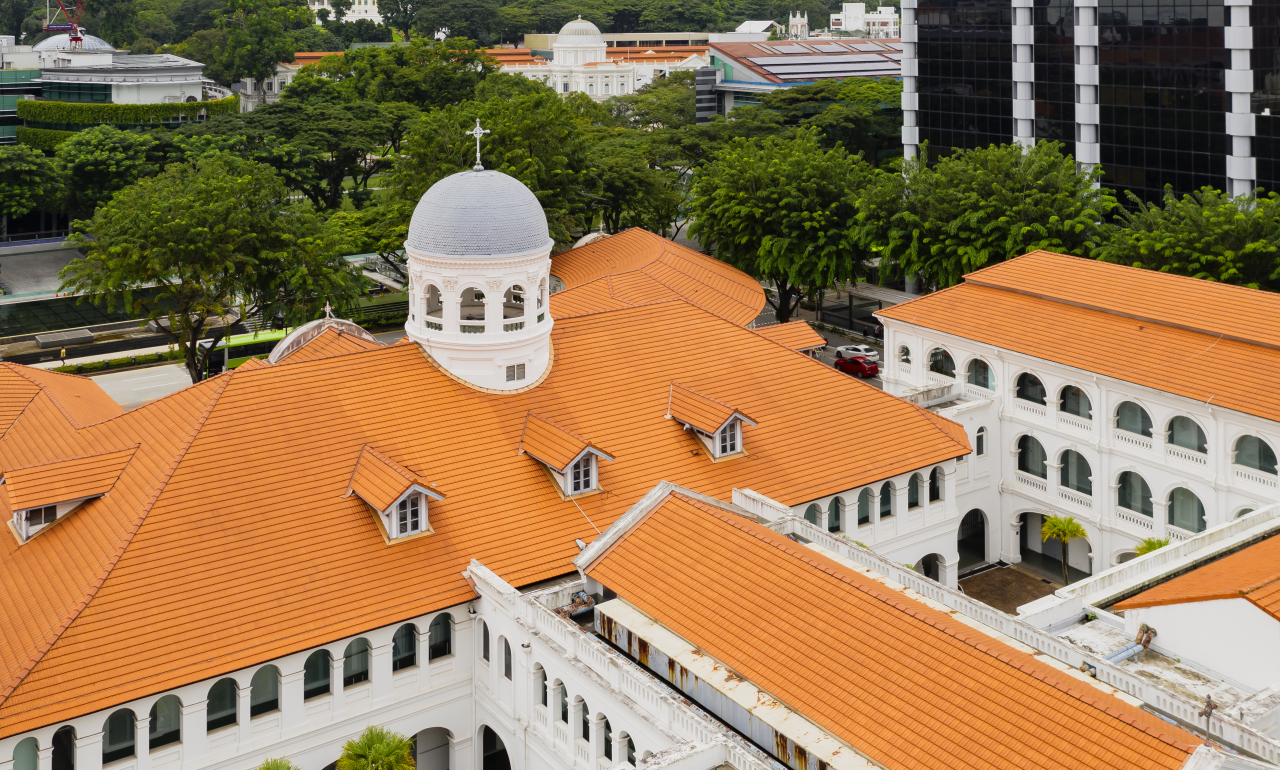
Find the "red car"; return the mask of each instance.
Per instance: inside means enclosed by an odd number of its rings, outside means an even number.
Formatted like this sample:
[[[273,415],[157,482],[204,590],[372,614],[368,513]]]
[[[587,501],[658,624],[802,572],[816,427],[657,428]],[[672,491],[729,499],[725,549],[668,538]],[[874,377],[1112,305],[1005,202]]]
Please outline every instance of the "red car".
[[[833,363],[834,368],[846,373],[860,378],[877,376],[879,372],[878,364],[868,361],[865,357],[856,356],[858,357],[839,358]]]

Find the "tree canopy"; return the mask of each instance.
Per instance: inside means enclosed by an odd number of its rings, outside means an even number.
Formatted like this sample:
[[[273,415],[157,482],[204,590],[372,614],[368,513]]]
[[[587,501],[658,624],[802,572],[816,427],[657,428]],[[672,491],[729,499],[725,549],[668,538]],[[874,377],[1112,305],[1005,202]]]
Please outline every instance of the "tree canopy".
[[[104,124],[78,132],[57,146],[53,163],[63,180],[64,208],[72,217],[85,218],[91,216],[96,208],[109,200],[117,192],[135,183],[138,179],[152,175],[158,170],[156,160],[151,154],[158,142],[146,133],[120,130]]]
[[[0,217],[19,217],[54,199],[60,189],[59,177],[52,163],[40,152],[23,145],[0,146]]]

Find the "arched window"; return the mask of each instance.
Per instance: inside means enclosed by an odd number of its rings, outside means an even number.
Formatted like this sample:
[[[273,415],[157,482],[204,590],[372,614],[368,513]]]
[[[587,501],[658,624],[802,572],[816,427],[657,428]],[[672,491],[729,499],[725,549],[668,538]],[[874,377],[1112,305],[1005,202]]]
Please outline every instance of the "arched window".
[[[975,435],[975,456],[982,457],[986,455],[986,442],[987,432],[985,427],[979,427]]]
[[[401,626],[396,632],[392,641],[392,664],[393,672],[416,665],[417,629],[412,623]]]
[[[442,315],[443,307],[441,299],[440,289],[433,285],[428,285],[424,295],[424,315],[429,322],[435,322],[438,326],[442,319]]]
[[[1068,385],[1061,390],[1059,407],[1060,411],[1088,420],[1092,420],[1091,402],[1087,395],[1079,387]]]
[[[886,482],[881,487],[880,494],[879,517],[883,519],[893,516],[893,490],[891,482]]]
[[[1018,439],[1018,459],[1017,464],[1018,470],[1037,476],[1043,479],[1047,479],[1046,454],[1040,442],[1030,435],[1024,435]]]
[[[1175,416],[1168,424],[1168,439],[1169,443],[1198,453],[1207,454],[1207,436],[1198,424],[1186,416]]]
[[[1029,373],[1021,373],[1017,379],[1015,395],[1018,399],[1029,401],[1043,405],[1047,404],[1047,394],[1045,388],[1038,378]]]
[[[934,348],[929,355],[929,371],[949,377],[955,378],[955,366],[954,361],[949,353],[941,348]]]
[[[429,627],[428,636],[428,660],[433,661],[451,655],[452,629],[452,617],[447,613],[442,613],[433,619]]]
[[[1140,513],[1149,517],[1153,516],[1152,494],[1148,485],[1142,477],[1135,472],[1125,471],[1119,475],[1118,498],[1118,505],[1133,512]]]
[[[1250,508],[1242,508],[1235,516],[1235,518],[1240,518],[1252,512],[1256,509]]]
[[[612,743],[612,733],[611,726],[607,718],[602,715],[597,715],[602,729],[603,752],[606,759],[612,760],[613,756]]]
[[[559,719],[567,725],[569,721],[569,712],[568,705],[567,690],[564,684],[560,680],[556,680],[554,684],[557,696],[559,716]]]
[[[1205,528],[1205,509],[1198,497],[1191,491],[1181,486],[1171,491],[1168,502],[1168,523],[1190,532],[1202,532]]]
[[[1269,444],[1258,437],[1245,435],[1239,438],[1235,446],[1235,463],[1250,468],[1274,475],[1277,475],[1277,456]]]
[[[581,698],[577,698],[575,704],[579,706],[580,716],[580,738],[585,741],[590,741],[590,711],[588,705]]]
[[[635,746],[633,741],[629,736],[625,736],[626,752],[626,759],[627,763],[635,767],[636,763]]]
[[[922,477],[918,474],[913,474],[910,478],[908,484],[908,508],[911,509],[918,507],[921,503],[921,495]]]
[[[159,699],[151,708],[149,716],[148,749],[151,750],[180,741],[181,715],[181,703],[175,695],[166,695]]]
[[[103,765],[130,757],[135,756],[136,719],[133,711],[129,709],[121,709],[112,713],[108,718],[104,726],[103,737],[103,759]]]
[[[928,498],[931,503],[942,499],[942,489],[944,481],[941,468],[935,467],[931,472],[929,478],[929,487]]]
[[[482,657],[484,661],[489,662],[490,660],[490,643],[489,630],[486,623],[483,620],[479,621],[482,632]]]
[[[76,749],[76,736],[75,729],[69,725],[64,725],[55,732],[52,738],[51,770],[74,770]]]
[[[1118,406],[1116,413],[1116,427],[1121,430],[1142,435],[1148,437],[1152,437],[1152,422],[1146,411],[1139,405],[1131,401],[1125,401]]]
[[[236,683],[233,679],[225,678],[217,682],[209,689],[206,718],[206,730],[211,731],[237,722],[237,702],[238,688]]]
[[[838,532],[841,530],[843,509],[844,505],[843,499],[837,496],[830,501],[828,508],[828,532]]]
[[[266,665],[259,669],[254,675],[251,681],[250,712],[251,718],[258,715],[273,712],[279,709],[279,669],[273,665]]]
[[[359,638],[349,643],[344,652],[343,671],[343,686],[348,687],[369,680],[369,656],[370,646],[367,640]]]
[[[871,520],[872,494],[870,489],[864,489],[859,493],[858,504],[858,525],[869,524]]]
[[[308,657],[304,664],[304,700],[309,699],[330,693],[331,655],[327,650],[317,650]]]
[[[1073,450],[1067,450],[1061,456],[1060,485],[1085,495],[1092,496],[1091,473],[1091,467],[1084,456]]]
[[[484,294],[479,288],[464,288],[461,292],[459,307],[460,333],[483,333],[485,329],[484,323],[486,311]]]
[[[808,506],[804,514],[804,519],[810,523],[816,525],[819,511],[820,510],[818,504],[814,503]]]
[[[512,651],[508,640],[504,636],[503,641],[503,677],[509,680],[512,679]]]
[[[13,753],[13,770],[38,770],[38,741],[33,737],[28,737],[19,742],[15,747]]]
[[[548,678],[545,670],[541,665],[537,665],[537,677],[540,683],[540,704],[545,707],[548,706],[549,698]]]
[[[973,359],[967,366],[967,383],[973,385],[989,390],[994,390],[995,386],[994,372],[990,366],[983,359]]]
[[[898,347],[898,360],[902,363],[911,364],[910,350],[906,345]]]

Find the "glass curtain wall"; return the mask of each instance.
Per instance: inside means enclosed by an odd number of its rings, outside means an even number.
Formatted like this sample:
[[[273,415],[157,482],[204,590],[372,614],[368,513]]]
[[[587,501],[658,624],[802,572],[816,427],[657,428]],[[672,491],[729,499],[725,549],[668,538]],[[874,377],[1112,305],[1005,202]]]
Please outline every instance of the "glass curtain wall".
[[[1034,89],[1035,105],[1035,137],[1037,141],[1053,141],[1063,143],[1063,154],[1075,154],[1075,101],[1074,0],[1039,0],[1033,10],[1034,39],[1033,54],[1035,77]]]
[[[1256,159],[1257,185],[1268,191],[1280,191],[1280,0],[1253,0],[1250,10],[1252,41],[1251,62],[1254,80],[1251,110],[1255,115],[1256,135],[1253,139],[1253,154]]]

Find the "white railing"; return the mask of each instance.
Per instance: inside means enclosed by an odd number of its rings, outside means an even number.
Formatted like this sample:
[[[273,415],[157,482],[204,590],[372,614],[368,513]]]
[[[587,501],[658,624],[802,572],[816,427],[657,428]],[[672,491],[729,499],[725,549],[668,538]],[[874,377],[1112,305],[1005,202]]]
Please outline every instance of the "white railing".
[[[1058,493],[1059,498],[1075,505],[1092,510],[1092,498],[1069,488],[1059,486]]]
[[[1093,424],[1091,420],[1087,420],[1070,414],[1059,412],[1058,417],[1059,425],[1078,431],[1091,434],[1093,431]]]
[[[1277,489],[1277,477],[1257,470],[1237,465],[1234,466],[1234,475],[1236,479],[1273,489]]]
[[[1084,663],[1095,670],[1097,679],[1189,724],[1203,725],[1205,720],[1197,715],[1204,704],[1189,699],[1065,642],[1018,617],[1013,616],[976,601],[904,567],[820,530],[796,516],[790,516],[771,524],[770,528],[784,535],[796,534],[861,566],[880,574],[922,596],[980,622],[992,629],[1075,668]],[[1280,762],[1280,742],[1218,711],[1212,715],[1211,729],[1215,738],[1246,750],[1272,763]],[[1082,618],[1086,610],[1082,603],[1074,601],[1066,609],[1062,619],[1068,622],[1074,617]],[[1161,549],[1138,559],[1146,559],[1166,551],[1177,551],[1188,546],[1178,545]],[[1059,589],[1054,598],[1062,597],[1067,589]],[[1126,567],[1134,563],[1136,559],[1120,566]]]
[[[575,757],[578,765],[584,767],[590,767],[590,744],[583,740],[579,739],[575,741]]]
[[[1013,401],[1015,411],[1031,416],[1043,419],[1047,417],[1047,406],[1029,401],[1015,398]]]
[[[1114,430],[1114,437],[1117,442],[1140,449],[1147,451],[1152,450],[1152,438],[1120,429]]]
[[[1015,472],[1016,477],[1021,484],[1036,490],[1042,493],[1047,493],[1047,480],[1041,478],[1037,476],[1019,470]]]
[[[932,371],[926,372],[928,381],[935,384],[944,385],[948,385],[955,384],[956,381],[954,377],[946,377],[948,376]]]
[[[1148,534],[1154,530],[1154,523],[1151,517],[1119,507],[1115,508],[1115,516],[1118,521],[1136,528],[1143,531]]]
[[[911,389],[903,392],[899,397],[920,406],[927,406],[936,402],[943,401],[952,396],[954,385],[946,384],[947,385],[936,384],[928,386]]]
[[[994,397],[994,392],[980,386],[966,383],[964,386],[964,392],[966,396],[977,399],[988,399]]]
[[[1185,462],[1201,466],[1207,466],[1207,456],[1201,453],[1171,444],[1166,444],[1166,456]]]
[[[1193,533],[1172,525],[1168,525],[1166,529],[1166,533],[1172,542],[1180,542],[1187,541],[1193,537],[1198,533]]]
[[[908,363],[899,362],[898,366],[898,370],[900,374],[906,375],[910,375],[912,372],[912,365]]]
[[[569,734],[568,727],[564,722],[557,720],[554,725],[555,745],[561,747],[569,747]]]

